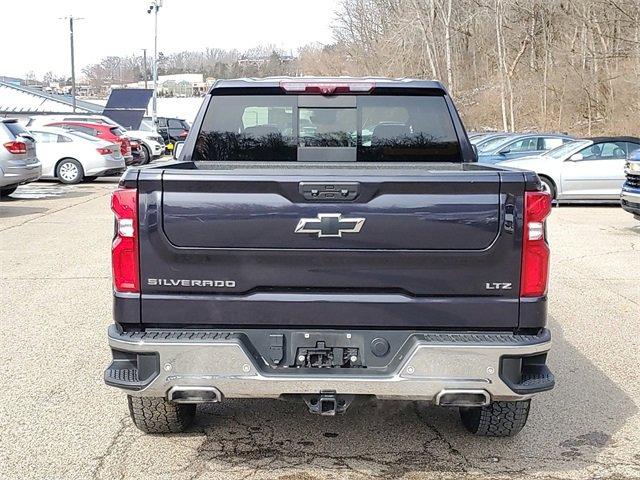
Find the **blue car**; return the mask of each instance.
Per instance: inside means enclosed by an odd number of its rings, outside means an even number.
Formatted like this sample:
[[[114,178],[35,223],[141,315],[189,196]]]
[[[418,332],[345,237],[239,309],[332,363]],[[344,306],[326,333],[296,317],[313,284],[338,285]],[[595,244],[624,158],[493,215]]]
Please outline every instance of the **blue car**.
[[[506,139],[512,136],[513,134],[502,132],[490,132],[492,133],[475,134],[473,137],[469,135],[470,142],[478,148],[479,150],[484,147],[489,149],[493,145],[498,145],[496,144],[501,143]]]
[[[564,135],[544,134],[517,134],[506,137],[499,141],[495,141],[491,140],[483,144],[477,145],[478,153],[478,162],[485,164],[493,164],[504,161],[530,156],[539,155],[547,151],[574,140],[573,138]]]

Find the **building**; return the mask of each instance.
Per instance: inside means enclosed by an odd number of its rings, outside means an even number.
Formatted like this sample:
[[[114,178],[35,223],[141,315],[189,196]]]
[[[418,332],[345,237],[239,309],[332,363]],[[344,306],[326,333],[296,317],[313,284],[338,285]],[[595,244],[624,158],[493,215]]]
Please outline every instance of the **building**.
[[[195,97],[205,95],[216,79],[210,78],[204,79],[204,74],[187,73],[185,74],[159,75],[158,80],[158,95],[162,97]],[[144,88],[144,81],[140,81],[121,85],[111,85],[111,89],[118,88]],[[152,80],[147,80],[147,85],[152,88]]]
[[[29,116],[43,114],[64,114],[73,112],[73,104],[71,95],[50,93],[45,91],[40,87],[19,85],[15,82],[8,82],[0,81],[0,117],[8,117],[26,120]],[[81,100],[76,100],[76,112],[81,113],[102,113],[103,107],[93,103]]]

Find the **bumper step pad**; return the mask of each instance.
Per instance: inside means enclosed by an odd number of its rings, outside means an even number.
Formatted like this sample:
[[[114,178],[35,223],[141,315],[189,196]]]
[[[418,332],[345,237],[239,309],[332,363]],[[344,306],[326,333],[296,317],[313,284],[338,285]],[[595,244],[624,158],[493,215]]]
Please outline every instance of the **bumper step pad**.
[[[113,359],[111,363],[104,373],[104,380],[106,384],[130,390],[139,390],[150,384],[153,379],[159,374],[159,358],[157,353],[144,353],[126,352],[119,350],[112,350]]]
[[[528,369],[523,372],[522,378],[520,383],[510,386],[517,393],[523,394],[534,393],[550,390],[555,386],[555,379],[553,374],[546,365],[545,365],[532,369]]]

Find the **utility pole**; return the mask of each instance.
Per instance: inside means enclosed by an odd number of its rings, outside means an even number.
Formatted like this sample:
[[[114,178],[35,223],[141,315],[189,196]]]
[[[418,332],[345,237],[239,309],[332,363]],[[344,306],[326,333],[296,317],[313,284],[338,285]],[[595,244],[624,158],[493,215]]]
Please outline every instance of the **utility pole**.
[[[153,73],[153,86],[152,109],[152,116],[153,122],[157,127],[157,84],[158,62],[157,42],[158,32],[158,12],[162,4],[163,0],[153,0],[146,13],[154,13],[154,50]]]
[[[68,17],[62,17],[62,19],[69,20],[70,43],[71,63],[71,77],[72,83],[71,87],[72,99],[72,107],[74,114],[76,111],[76,91],[75,68],[75,63],[74,40],[74,20],[82,20],[82,18],[76,18],[71,15]]]
[[[144,88],[146,89],[148,88],[147,81],[147,49],[143,47],[143,60],[144,84]]]

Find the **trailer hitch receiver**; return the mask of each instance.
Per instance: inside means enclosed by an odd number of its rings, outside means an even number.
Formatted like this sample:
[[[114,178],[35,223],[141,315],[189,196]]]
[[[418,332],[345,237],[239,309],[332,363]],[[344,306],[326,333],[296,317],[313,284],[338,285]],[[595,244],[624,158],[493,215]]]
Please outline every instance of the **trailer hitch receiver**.
[[[354,395],[337,395],[335,391],[322,391],[316,395],[304,395],[302,396],[309,409],[310,413],[328,416],[333,416],[337,414],[343,414],[347,409],[354,399]]]

